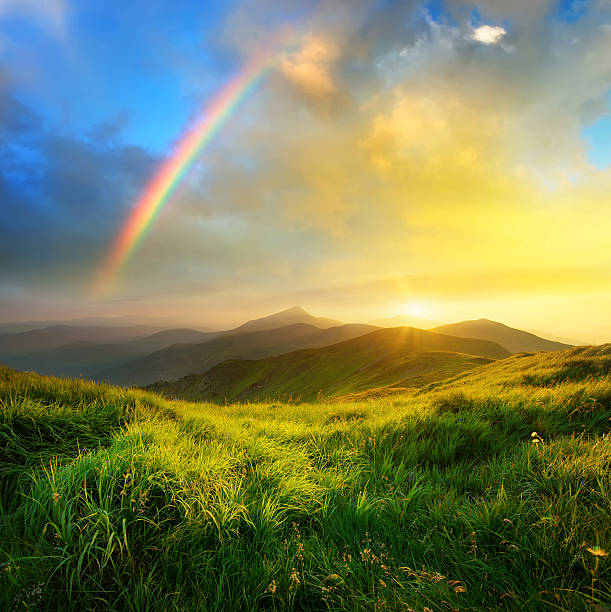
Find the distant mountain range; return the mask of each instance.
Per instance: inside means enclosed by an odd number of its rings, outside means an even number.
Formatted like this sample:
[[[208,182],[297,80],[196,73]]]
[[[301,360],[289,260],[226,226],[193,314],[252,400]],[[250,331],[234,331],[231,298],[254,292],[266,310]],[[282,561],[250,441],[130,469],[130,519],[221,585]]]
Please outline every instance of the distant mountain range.
[[[121,369],[127,363],[147,356],[162,349],[178,344],[193,344],[206,342],[220,336],[239,335],[244,333],[274,329],[296,323],[312,325],[318,329],[341,325],[337,320],[314,317],[298,306],[266,317],[248,322],[236,328],[224,331],[201,331],[193,329],[168,329],[164,330],[146,325],[115,326],[55,325],[40,329],[9,333],[0,335],[0,361],[14,368],[61,376],[82,376],[99,380],[100,372],[104,380],[108,375],[107,371]],[[303,345],[289,344],[282,347],[288,351]],[[179,377],[194,370],[188,368],[179,371]],[[273,353],[264,352],[255,356],[266,356]],[[339,340],[352,336],[339,336]],[[131,379],[120,376],[121,381]],[[364,333],[374,327],[366,327]]]
[[[187,329],[171,329],[157,332],[153,334],[120,342],[79,342],[61,346],[57,348],[37,351],[5,358],[9,365],[24,370],[32,370],[42,374],[50,374],[71,377],[75,376],[94,377],[95,372],[106,368],[119,366],[125,363],[147,355],[162,348],[178,343],[197,343],[217,337],[218,332],[203,332]],[[0,344],[0,361],[2,356],[2,349]]]
[[[345,325],[324,329],[303,322],[277,328],[243,333],[228,333],[203,343],[193,344],[176,344],[124,365],[107,369],[94,374],[95,379],[123,385],[143,385],[162,380],[175,380],[191,373],[203,372],[228,359],[256,359],[277,355],[298,349],[325,346],[362,335],[377,328],[359,324]]]
[[[85,327],[123,327],[144,326],[158,330],[171,328],[175,326],[176,322],[175,318],[125,315],[117,317],[87,317],[70,319],[31,321],[19,321],[0,323],[0,334],[13,333],[17,333],[56,326]],[[214,331],[216,330],[198,324],[193,326],[193,328],[202,331]]]
[[[34,352],[53,350],[77,343],[105,343],[129,340],[144,337],[158,331],[158,328],[143,325],[127,326],[79,326],[55,325],[40,329],[32,330],[16,333],[8,333],[0,335],[0,357],[24,355]]]
[[[345,325],[333,319],[313,316],[298,306],[266,317],[249,321],[233,329],[222,331],[203,331],[195,329],[161,329],[148,325],[109,325],[110,319],[103,325],[53,325],[40,329],[0,334],[0,360],[13,368],[63,376],[79,376],[126,385],[145,385],[159,381],[174,381],[191,374],[203,374],[227,360],[264,359],[303,349],[315,349],[365,336],[364,343],[378,341],[382,336],[369,335],[379,327],[362,324]],[[571,345],[544,339],[534,334],[484,319],[439,326],[428,331],[463,339],[469,338],[496,343],[510,352],[550,350],[561,350]],[[417,379],[425,369],[424,377],[437,376],[432,373],[433,367],[445,372],[470,365],[465,358],[427,356],[428,369],[409,361]],[[409,320],[422,326],[434,322],[402,315],[396,318],[378,321],[388,329],[398,328],[394,324]],[[421,352],[451,352],[478,357],[493,358],[500,357],[470,352],[463,348],[423,348]],[[399,368],[404,381],[413,380],[403,363]],[[354,344],[351,350],[362,351],[365,359],[368,353],[362,344]],[[413,353],[406,349],[405,358],[413,359]],[[378,378],[372,374],[370,382],[377,384]],[[283,389],[283,382],[278,379],[276,386]],[[279,367],[281,360],[272,363]]]
[[[460,372],[511,355],[508,351],[496,343],[472,338],[460,338],[407,327],[380,329],[353,339],[322,348],[296,351],[266,359],[225,361],[202,374],[192,375],[172,383],[156,383],[147,388],[168,396],[194,400],[224,401],[298,398],[304,400],[341,395],[365,389],[390,386],[415,387],[446,378]]]

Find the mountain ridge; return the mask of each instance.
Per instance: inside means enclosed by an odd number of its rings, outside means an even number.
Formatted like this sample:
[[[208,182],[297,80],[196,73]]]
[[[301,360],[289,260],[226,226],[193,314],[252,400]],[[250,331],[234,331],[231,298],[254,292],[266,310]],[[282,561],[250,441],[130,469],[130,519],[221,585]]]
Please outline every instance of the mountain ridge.
[[[43,328],[0,335],[0,361],[5,361],[9,366],[24,370],[31,370],[50,375],[95,377],[96,373],[115,367],[121,367],[130,362],[176,344],[193,344],[205,342],[221,336],[236,336],[258,330],[276,329],[286,325],[287,321],[311,324],[317,328],[328,328],[334,320],[313,316],[300,307],[294,307],[262,318],[249,321],[237,327],[218,331],[205,331],[189,328],[172,328],[162,329],[146,326],[75,326],[63,324],[48,326]]]
[[[512,353],[523,352],[564,350],[573,347],[562,343],[547,340],[529,332],[524,331],[490,319],[481,318],[473,320],[468,320],[436,327],[431,330],[464,338],[468,337],[485,339],[499,343]]]
[[[322,329],[303,322],[278,328],[240,333],[225,334],[203,343],[186,345],[178,344],[170,346],[117,368],[108,368],[93,375],[94,379],[125,385],[145,385],[161,380],[175,380],[189,374],[206,371],[221,362],[231,358],[255,359],[272,356],[302,348],[320,347],[365,334],[376,328],[362,324],[348,324]]]

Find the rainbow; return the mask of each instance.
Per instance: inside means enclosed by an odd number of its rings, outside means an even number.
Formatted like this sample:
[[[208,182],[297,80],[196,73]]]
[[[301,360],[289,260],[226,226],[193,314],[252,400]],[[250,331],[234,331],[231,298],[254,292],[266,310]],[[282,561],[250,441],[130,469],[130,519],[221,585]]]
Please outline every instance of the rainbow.
[[[146,187],[114,241],[98,277],[94,293],[102,293],[108,288],[144,238],[170,197],[197,157],[212,140],[214,136],[249,93],[266,73],[279,55],[266,53],[253,59],[222,90],[203,110],[197,120],[176,145],[171,155],[163,162],[153,178]]]

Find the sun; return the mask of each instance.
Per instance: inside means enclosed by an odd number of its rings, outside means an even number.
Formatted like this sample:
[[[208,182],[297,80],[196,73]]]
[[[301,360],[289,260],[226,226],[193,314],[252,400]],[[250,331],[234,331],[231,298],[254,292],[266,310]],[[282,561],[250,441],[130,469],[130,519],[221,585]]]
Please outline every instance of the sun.
[[[410,302],[405,304],[403,308],[403,312],[408,315],[416,317],[421,317],[426,314],[426,310],[422,303],[416,302]]]

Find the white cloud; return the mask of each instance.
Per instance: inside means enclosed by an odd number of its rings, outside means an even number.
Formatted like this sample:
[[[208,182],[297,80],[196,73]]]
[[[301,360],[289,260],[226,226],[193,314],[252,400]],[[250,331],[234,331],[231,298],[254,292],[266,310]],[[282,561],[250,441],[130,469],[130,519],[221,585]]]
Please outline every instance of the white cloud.
[[[471,38],[476,41],[486,44],[498,44],[506,34],[506,30],[500,26],[494,26],[484,25],[474,29]]]

